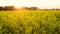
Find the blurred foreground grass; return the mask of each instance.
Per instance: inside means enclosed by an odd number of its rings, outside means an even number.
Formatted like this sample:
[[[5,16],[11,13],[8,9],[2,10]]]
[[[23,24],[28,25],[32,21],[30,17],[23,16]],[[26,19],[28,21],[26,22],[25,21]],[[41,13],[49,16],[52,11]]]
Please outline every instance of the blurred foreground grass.
[[[60,34],[60,10],[25,10],[23,11],[0,11],[0,34]]]

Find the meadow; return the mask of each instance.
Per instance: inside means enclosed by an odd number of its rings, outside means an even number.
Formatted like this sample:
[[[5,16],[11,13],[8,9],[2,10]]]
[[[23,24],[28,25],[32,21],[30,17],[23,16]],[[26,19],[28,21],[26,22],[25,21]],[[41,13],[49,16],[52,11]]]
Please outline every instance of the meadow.
[[[18,11],[0,11],[0,34],[60,34],[60,10],[20,10]]]

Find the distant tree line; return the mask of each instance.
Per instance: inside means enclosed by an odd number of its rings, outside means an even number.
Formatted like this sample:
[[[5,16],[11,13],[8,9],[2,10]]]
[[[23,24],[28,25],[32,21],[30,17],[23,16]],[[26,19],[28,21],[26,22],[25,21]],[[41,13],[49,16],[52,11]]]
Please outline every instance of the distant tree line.
[[[11,10],[15,10],[17,9],[13,6],[0,6],[0,12],[2,10],[6,11],[4,10],[8,11],[7,10],[13,11]],[[38,10],[40,8],[36,7],[23,7],[18,10]]]
[[[20,10],[38,10],[40,8],[36,7],[24,7],[20,8]]]
[[[55,8],[47,9],[41,9],[37,7],[23,7],[19,9],[24,10],[60,10],[59,8]]]
[[[0,6],[0,11],[3,10],[15,10],[15,7],[13,6]]]
[[[60,9],[56,8],[56,9],[55,8],[49,9],[41,9],[37,7],[21,7],[23,8],[19,8],[19,10],[55,10],[60,10]],[[9,10],[11,11],[14,10],[18,10],[13,6],[0,6],[0,11],[3,10],[7,10],[5,11]]]

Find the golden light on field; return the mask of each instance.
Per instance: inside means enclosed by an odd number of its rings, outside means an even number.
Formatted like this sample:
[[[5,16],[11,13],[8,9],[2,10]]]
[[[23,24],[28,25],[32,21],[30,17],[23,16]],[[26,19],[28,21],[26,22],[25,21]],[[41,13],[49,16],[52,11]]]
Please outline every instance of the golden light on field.
[[[29,6],[27,7],[36,6],[40,8],[60,8],[60,0],[0,0],[0,6],[11,6],[12,5],[16,7]]]

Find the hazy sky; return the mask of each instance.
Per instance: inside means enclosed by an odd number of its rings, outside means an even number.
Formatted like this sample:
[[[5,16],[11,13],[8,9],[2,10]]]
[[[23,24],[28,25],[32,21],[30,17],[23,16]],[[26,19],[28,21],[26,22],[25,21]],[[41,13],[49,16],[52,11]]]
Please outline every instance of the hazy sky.
[[[31,7],[32,6],[36,6],[40,8],[60,8],[60,0],[0,0],[0,6],[8,6],[12,5],[17,7],[26,6]]]

